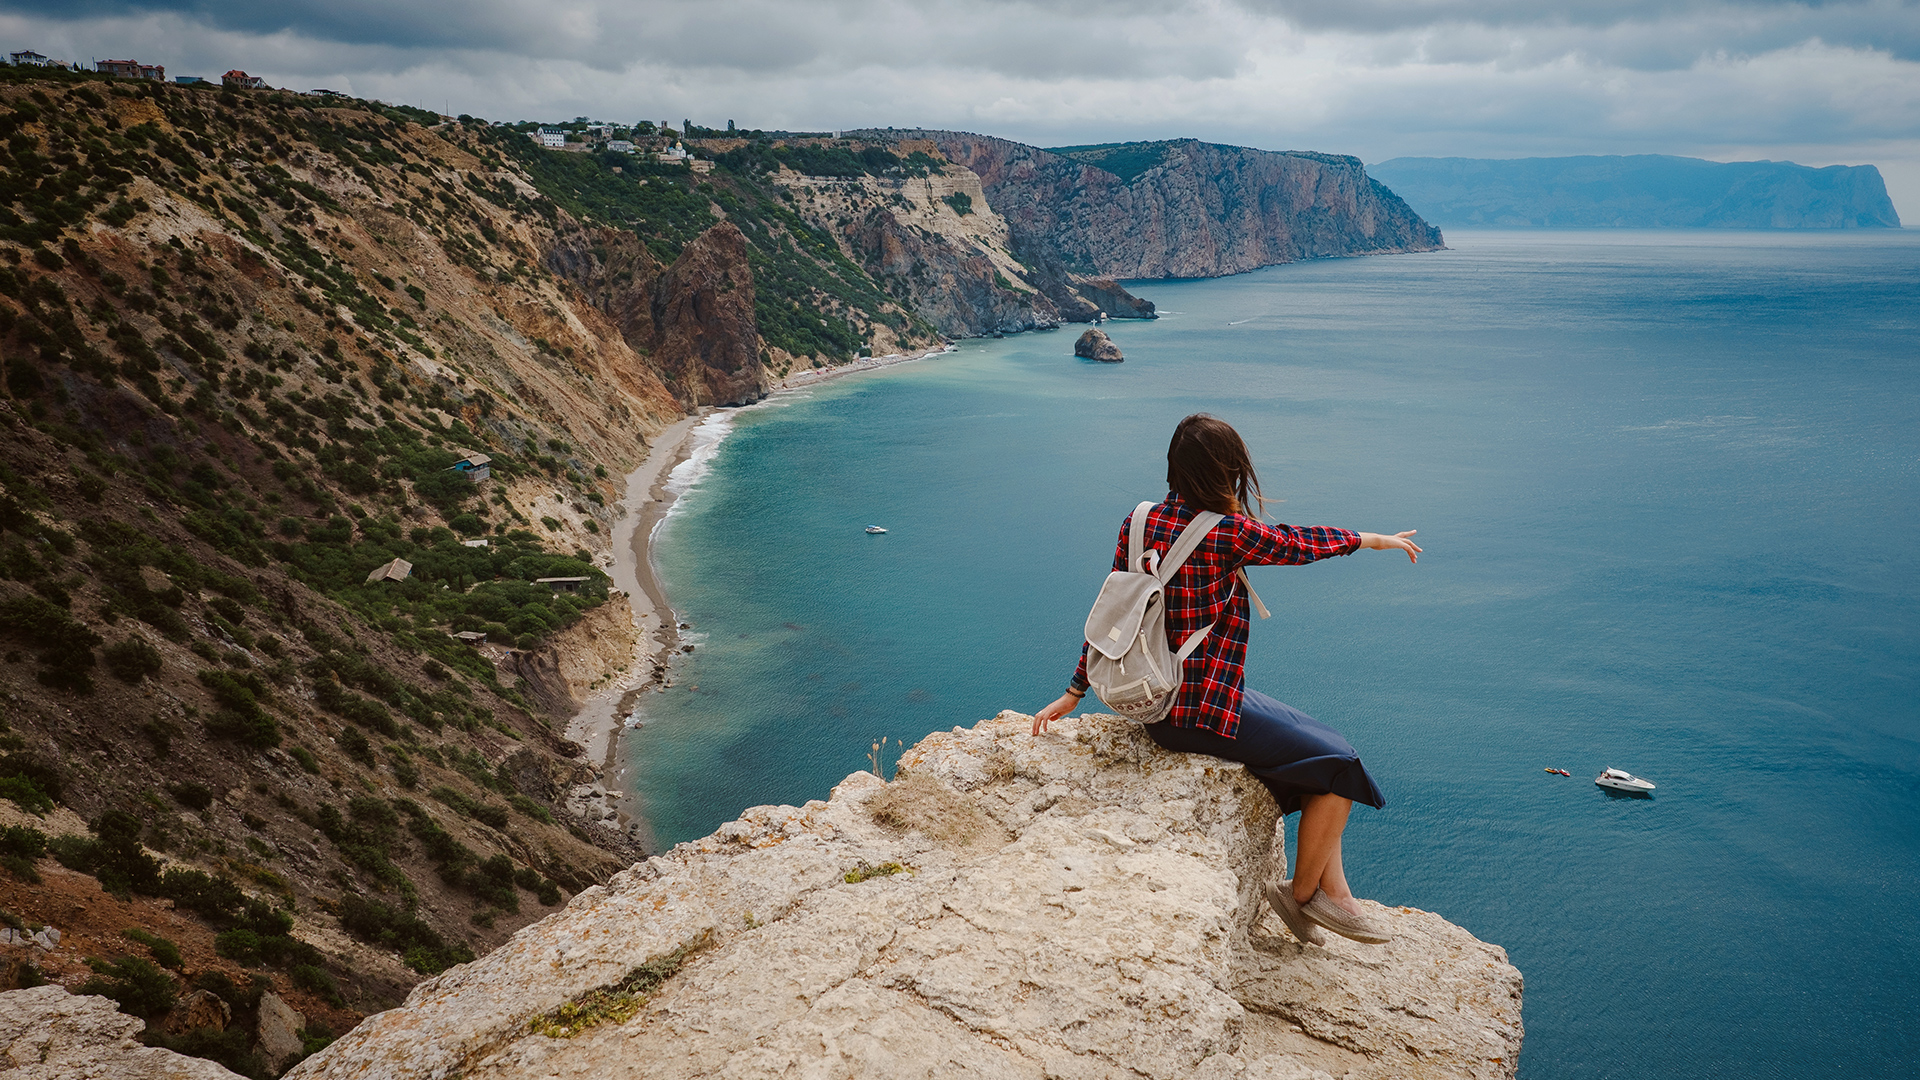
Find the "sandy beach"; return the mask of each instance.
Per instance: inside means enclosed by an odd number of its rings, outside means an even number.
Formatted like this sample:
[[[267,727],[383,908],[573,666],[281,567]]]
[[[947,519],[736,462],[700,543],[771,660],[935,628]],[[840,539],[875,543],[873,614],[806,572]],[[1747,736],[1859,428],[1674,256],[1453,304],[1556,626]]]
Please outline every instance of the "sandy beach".
[[[627,476],[622,505],[625,512],[613,529],[611,579],[629,603],[638,632],[633,659],[626,675],[592,696],[568,724],[567,737],[585,746],[610,786],[617,786],[619,733],[637,695],[652,679],[656,665],[664,661],[666,652],[677,647],[676,622],[651,565],[649,547],[652,532],[671,506],[674,496],[665,488],[670,473],[690,452],[694,430],[708,412],[702,409],[661,430],[643,464]]]
[[[879,369],[953,351],[958,348],[957,344],[948,343],[913,352],[890,354],[884,356],[860,358],[848,364],[826,368],[812,368],[794,372],[774,384],[773,392],[803,388],[845,375]]]

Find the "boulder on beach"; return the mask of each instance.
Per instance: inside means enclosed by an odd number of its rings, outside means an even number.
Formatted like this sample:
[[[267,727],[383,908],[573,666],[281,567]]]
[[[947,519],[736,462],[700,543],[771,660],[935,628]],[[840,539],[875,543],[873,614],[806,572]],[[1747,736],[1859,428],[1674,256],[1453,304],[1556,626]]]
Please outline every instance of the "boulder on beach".
[[[1098,329],[1088,329],[1077,340],[1074,347],[1074,355],[1104,362],[1121,362],[1124,358],[1122,352],[1110,339],[1106,333]]]

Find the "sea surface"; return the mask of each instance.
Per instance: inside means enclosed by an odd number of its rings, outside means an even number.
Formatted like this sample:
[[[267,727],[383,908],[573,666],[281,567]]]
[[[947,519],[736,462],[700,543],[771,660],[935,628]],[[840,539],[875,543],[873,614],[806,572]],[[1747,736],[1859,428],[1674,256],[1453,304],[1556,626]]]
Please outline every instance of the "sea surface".
[[[1162,496],[1167,435],[1191,411],[1223,416],[1247,437],[1278,521],[1419,533],[1420,565],[1381,551],[1252,574],[1274,617],[1254,624],[1247,680],[1346,733],[1388,796],[1386,810],[1357,809],[1345,844],[1350,877],[1361,896],[1433,910],[1506,949],[1525,976],[1523,1078],[1894,1077],[1920,1069],[1920,277],[1920,231],[1778,232],[1449,232],[1447,252],[1300,263],[1218,280],[1136,283],[1165,317],[1108,325],[1127,361],[1107,366],[1071,357],[1075,329],[967,343],[950,355],[839,381],[720,417],[714,452],[680,478],[689,491],[658,533],[657,566],[697,649],[680,663],[674,688],[644,701],[629,779],[661,844],[702,836],[749,805],[821,799],[886,737],[886,760],[929,732],[1047,703],[1065,686],[1122,518],[1137,501]],[[1613,797],[1591,783],[1609,765],[1655,780],[1653,799]]]

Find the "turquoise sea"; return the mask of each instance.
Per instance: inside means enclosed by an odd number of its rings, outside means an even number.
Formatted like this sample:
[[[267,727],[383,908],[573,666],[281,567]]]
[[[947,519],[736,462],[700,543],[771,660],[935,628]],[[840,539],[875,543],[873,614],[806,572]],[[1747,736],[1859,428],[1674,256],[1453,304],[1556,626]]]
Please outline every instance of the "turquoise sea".
[[[1165,440],[1181,415],[1206,410],[1234,422],[1250,442],[1278,520],[1382,531],[1416,528],[1427,553],[1417,567],[1381,552],[1252,573],[1275,617],[1254,625],[1248,682],[1336,726],[1356,745],[1390,800],[1385,811],[1356,810],[1345,850],[1355,890],[1380,901],[1432,909],[1506,949],[1526,977],[1524,1078],[1911,1077],[1920,1051],[1920,233],[1560,232],[1450,232],[1448,252],[1302,263],[1219,280],[1136,284],[1166,317],[1108,327],[1127,362],[1104,366],[1072,358],[1073,330],[965,343],[956,354],[838,381],[724,417],[732,430],[661,531],[656,562],[696,645],[631,741],[634,788],[661,844],[702,836],[749,805],[821,798],[883,738],[902,740],[1052,700],[1073,669],[1080,627],[1128,509],[1163,492]],[[1610,765],[1656,780],[1654,799],[1610,797],[1590,779]]]

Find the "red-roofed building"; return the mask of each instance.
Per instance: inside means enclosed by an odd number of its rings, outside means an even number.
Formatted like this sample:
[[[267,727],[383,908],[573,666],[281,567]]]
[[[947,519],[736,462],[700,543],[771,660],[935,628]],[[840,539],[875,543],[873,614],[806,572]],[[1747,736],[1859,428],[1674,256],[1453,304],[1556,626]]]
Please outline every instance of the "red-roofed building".
[[[240,69],[233,69],[225,73],[222,78],[223,87],[239,89],[261,89],[265,87],[264,79],[249,75]]]

